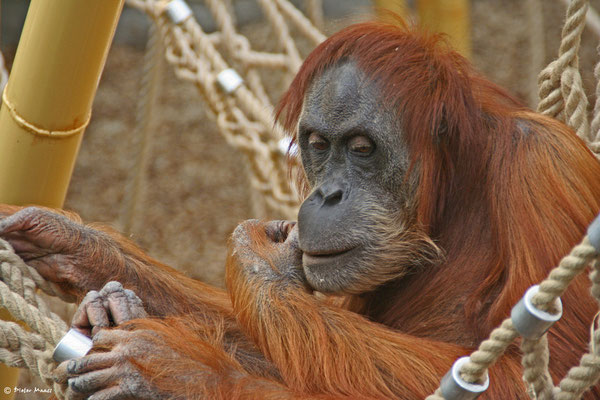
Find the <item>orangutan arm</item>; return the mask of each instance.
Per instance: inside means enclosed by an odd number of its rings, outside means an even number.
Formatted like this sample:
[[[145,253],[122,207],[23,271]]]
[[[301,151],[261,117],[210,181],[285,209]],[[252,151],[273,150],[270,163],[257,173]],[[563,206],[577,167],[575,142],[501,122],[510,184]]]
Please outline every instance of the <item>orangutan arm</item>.
[[[291,225],[279,223],[262,224],[256,221],[250,221],[238,227],[234,234],[227,263],[227,282],[235,314],[242,328],[258,345],[260,349],[278,368],[286,385],[302,393],[318,393],[339,396],[378,398],[422,399],[435,390],[441,378],[458,357],[468,354],[468,350],[456,345],[412,336],[393,331],[384,326],[371,322],[359,315],[316,299],[305,284],[301,270],[301,253],[297,246],[297,236],[295,228],[289,233]],[[483,398],[495,399],[514,398],[527,398],[521,381],[519,361],[507,357],[492,372],[493,386]]]
[[[134,291],[144,302],[146,309],[150,315],[158,316],[213,312],[227,314],[231,308],[226,294],[222,291],[187,277],[183,274],[149,257],[131,242],[116,232],[108,228],[81,224],[80,218],[74,214],[33,207],[19,209],[12,206],[0,206],[0,226],[0,237],[8,241],[13,247],[18,255],[29,265],[35,268],[48,280],[57,283],[66,294],[81,299],[89,290],[100,290],[107,282],[115,280],[121,282],[125,287]]]

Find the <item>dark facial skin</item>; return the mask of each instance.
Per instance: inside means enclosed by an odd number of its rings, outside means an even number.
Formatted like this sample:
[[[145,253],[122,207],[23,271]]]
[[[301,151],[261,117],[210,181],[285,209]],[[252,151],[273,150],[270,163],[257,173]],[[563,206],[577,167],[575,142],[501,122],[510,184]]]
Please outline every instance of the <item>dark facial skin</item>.
[[[314,289],[324,292],[359,293],[370,290],[376,285],[403,275],[411,266],[404,259],[424,250],[422,240],[428,241],[414,228],[414,193],[417,179],[406,176],[409,164],[408,150],[403,142],[400,124],[395,113],[379,101],[379,90],[377,84],[369,80],[354,62],[346,62],[328,69],[314,81],[306,97],[298,128],[298,138],[303,166],[312,191],[301,207],[298,216],[299,244],[303,254],[303,268],[308,282]],[[430,250],[425,250],[426,259]]]

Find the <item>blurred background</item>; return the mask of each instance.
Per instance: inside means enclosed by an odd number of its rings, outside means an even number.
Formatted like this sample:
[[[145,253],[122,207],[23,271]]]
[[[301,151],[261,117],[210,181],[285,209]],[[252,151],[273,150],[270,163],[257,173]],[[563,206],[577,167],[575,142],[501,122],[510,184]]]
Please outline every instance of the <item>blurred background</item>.
[[[130,235],[133,240],[157,259],[208,283],[223,287],[224,263],[228,236],[240,221],[256,217],[281,218],[280,214],[257,215],[243,155],[225,142],[196,87],[176,78],[169,65],[164,65],[156,107],[154,111],[149,162],[143,195],[136,205],[136,222]],[[136,119],[136,105],[139,99],[144,53],[150,24],[146,15],[126,5],[121,18],[94,103],[91,123],[86,131],[64,207],[80,214],[85,221],[101,222],[119,229],[127,181],[133,172],[131,161],[136,145],[132,138]],[[566,10],[566,2],[559,0],[534,1],[526,0],[472,0],[465,16],[468,42],[463,51],[484,75],[507,89],[525,103],[536,108],[537,73],[556,57]],[[377,14],[377,6],[394,6],[393,2],[361,0],[323,0],[323,32],[328,35],[349,24],[371,19]],[[238,31],[247,37],[255,50],[277,48],[276,38],[269,25],[264,23],[261,8],[253,0],[231,0]],[[1,48],[10,70],[29,1],[3,0],[1,4]],[[596,47],[600,38],[597,31],[588,27],[583,35],[580,63],[583,79],[593,108],[595,86],[593,71],[598,58]],[[195,15],[205,31],[211,32],[217,25],[201,0],[189,1]],[[270,98],[277,99],[289,83],[276,77],[268,86]],[[299,40],[302,56],[307,55],[312,46]],[[407,0],[408,14],[417,9],[415,3]],[[590,1],[592,8],[600,9],[600,0]],[[302,10],[304,1],[292,1]],[[32,393],[15,398],[35,398]]]

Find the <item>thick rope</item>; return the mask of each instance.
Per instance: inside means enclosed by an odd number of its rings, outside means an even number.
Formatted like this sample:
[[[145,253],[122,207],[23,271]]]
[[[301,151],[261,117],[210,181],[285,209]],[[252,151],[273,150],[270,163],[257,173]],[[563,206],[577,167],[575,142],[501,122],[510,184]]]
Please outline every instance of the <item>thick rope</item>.
[[[0,304],[9,311],[11,315],[20,320],[25,322],[31,328],[42,336],[48,343],[57,343],[64,335],[67,329],[65,322],[57,315],[50,311],[43,300],[35,292],[37,287],[32,279],[27,276],[33,275],[29,268],[20,258],[10,257],[12,262],[2,262],[0,272],[2,281],[0,281]],[[15,255],[8,243],[4,241],[0,241],[3,248],[0,254],[4,255],[8,254]]]
[[[524,381],[528,383],[530,387],[530,394],[533,394],[537,400],[553,400],[554,396],[553,392],[554,388],[552,380],[550,376],[548,367],[549,361],[549,353],[547,336],[545,333],[540,339],[534,340],[522,339],[521,348],[523,353],[522,360]]]
[[[598,62],[595,67],[594,72],[594,76],[596,80],[596,89],[595,91],[596,99],[594,107],[594,115],[591,124],[591,141],[589,144],[590,149],[600,158],[600,62]],[[598,53],[600,53],[600,47],[597,48]]]
[[[547,349],[547,340],[544,335],[539,341],[524,341],[522,346],[525,354],[523,360],[525,379],[532,387],[538,399],[552,399],[556,398],[562,400],[575,399],[597,381],[600,376],[600,363],[596,354],[587,354],[582,357],[580,366],[573,368],[560,384],[560,389],[553,388],[547,367],[548,358]],[[558,266],[551,271],[547,279],[541,282],[539,290],[532,298],[532,304],[537,308],[544,311],[553,312],[552,306],[557,298],[561,296],[574,278],[586,268],[592,260],[598,257],[598,253],[590,244],[586,235],[581,242],[572,249],[570,253],[561,260]],[[460,372],[462,379],[469,383],[480,384],[484,381],[488,370],[504,353],[519,335],[514,326],[511,318],[506,318],[500,326],[492,331],[489,338],[481,343],[478,349],[470,355],[470,359],[462,368]],[[592,293],[599,302],[600,287],[595,280],[600,281],[600,277],[597,268],[592,278],[594,282]],[[442,400],[440,389],[433,395],[429,396],[426,400]],[[600,334],[594,336],[594,341],[600,340]]]
[[[595,325],[596,321],[593,320],[590,338],[590,352],[582,356],[579,366],[572,368],[561,382],[556,394],[556,400],[572,400],[579,399],[588,388],[597,383],[600,378],[600,332]],[[600,262],[596,260],[590,274],[590,279],[592,283],[591,292],[600,307]]]
[[[37,375],[41,377],[43,381],[54,389],[54,393],[58,398],[63,398],[65,387],[54,382],[56,364],[52,359],[52,351],[57,342],[63,337],[67,330],[67,325],[60,317],[50,311],[43,299],[37,293],[37,288],[51,296],[58,296],[70,301],[74,299],[62,295],[56,286],[44,280],[36,270],[26,265],[14,252],[11,246],[5,240],[0,240],[0,306],[6,308],[13,317],[26,323],[29,328],[28,332],[16,323],[8,321],[0,321],[0,362],[12,367],[27,368]]]
[[[576,131],[579,137],[588,142],[590,138],[590,130],[587,117],[587,98],[584,92],[578,67],[578,55],[582,33],[585,26],[585,18],[588,7],[588,0],[573,0],[570,4],[567,11],[567,18],[563,28],[562,37],[558,58],[549,64],[540,74],[538,80],[540,88],[539,93],[541,99],[537,109],[542,114],[563,120]]]
[[[0,321],[0,362],[5,364],[10,367],[21,368],[26,368],[36,375],[40,377],[45,384],[53,388],[53,394],[60,399],[64,398],[64,394],[66,386],[56,383],[55,379],[59,377],[55,370],[56,364],[52,358],[53,346],[51,346],[39,335],[27,331],[17,324],[12,322],[4,321]]]
[[[590,5],[588,11],[586,15],[586,25],[596,36],[600,37],[600,17],[597,11]],[[567,6],[569,5],[571,0],[561,0]]]

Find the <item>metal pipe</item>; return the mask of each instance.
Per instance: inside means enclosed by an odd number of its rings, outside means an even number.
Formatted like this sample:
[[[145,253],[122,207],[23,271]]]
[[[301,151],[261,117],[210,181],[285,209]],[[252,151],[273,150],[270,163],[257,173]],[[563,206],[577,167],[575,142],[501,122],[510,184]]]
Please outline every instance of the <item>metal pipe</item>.
[[[90,117],[92,103],[124,0],[62,0],[58,1],[32,0],[30,6],[8,84],[3,94],[0,115],[0,202],[12,204],[37,204],[52,207],[62,207],[83,133]]]
[[[89,121],[93,100],[123,4],[125,0],[31,0],[30,5],[8,83],[3,93],[0,114],[0,202],[19,205],[35,204],[53,207],[62,207],[84,130]],[[0,365],[0,390],[11,398],[17,383],[18,370]],[[7,310],[0,309],[0,318],[7,319]]]
[[[468,58],[471,56],[471,41],[470,0],[455,0],[451,1],[443,0],[418,0],[416,4],[421,25],[435,32],[442,32],[448,34],[451,43],[454,48],[464,56]]]

